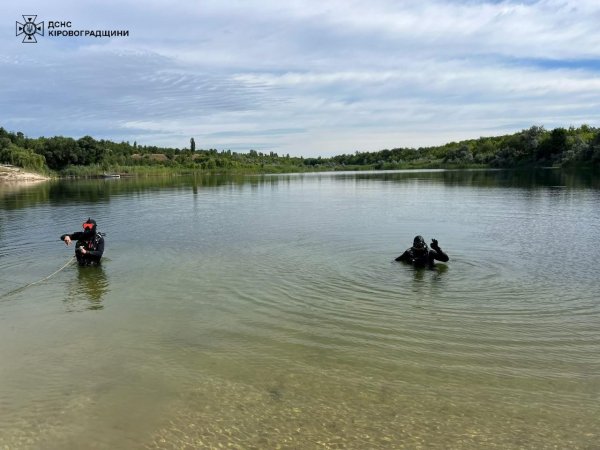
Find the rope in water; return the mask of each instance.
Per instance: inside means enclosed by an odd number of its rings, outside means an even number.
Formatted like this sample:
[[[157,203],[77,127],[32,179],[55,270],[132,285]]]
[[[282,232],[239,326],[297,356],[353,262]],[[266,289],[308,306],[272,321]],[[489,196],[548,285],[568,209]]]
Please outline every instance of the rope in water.
[[[72,256],[63,266],[51,274],[41,279],[23,286],[22,286],[7,293],[0,295],[0,299],[7,297],[16,293],[24,290],[32,286],[43,282],[49,279],[57,274],[63,270],[71,264],[75,260],[75,256]]]

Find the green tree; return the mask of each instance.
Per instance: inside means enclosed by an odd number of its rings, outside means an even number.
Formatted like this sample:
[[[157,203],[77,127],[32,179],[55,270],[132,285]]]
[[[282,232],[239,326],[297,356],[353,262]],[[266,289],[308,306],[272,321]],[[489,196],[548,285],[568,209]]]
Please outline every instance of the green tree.
[[[543,140],[538,149],[538,159],[543,160],[548,160],[552,161],[557,159],[563,153],[567,152],[568,148],[567,140],[568,134],[567,130],[563,128],[556,128],[551,131],[549,136]]]
[[[90,136],[85,136],[76,141],[79,148],[79,164],[83,165],[96,164],[100,164],[104,161],[105,149],[104,147]]]
[[[85,160],[76,141],[71,138],[67,138],[61,136],[50,138],[44,141],[44,145],[41,150],[48,166],[49,167],[54,170],[60,170],[71,164],[76,165],[85,164]]]

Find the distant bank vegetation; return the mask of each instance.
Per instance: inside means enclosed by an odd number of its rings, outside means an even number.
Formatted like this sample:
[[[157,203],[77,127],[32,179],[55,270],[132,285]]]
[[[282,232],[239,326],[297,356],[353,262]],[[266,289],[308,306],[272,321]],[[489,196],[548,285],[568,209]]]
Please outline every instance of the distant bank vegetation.
[[[95,175],[105,172],[134,173],[157,173],[178,170],[197,170],[217,172],[287,172],[317,170],[349,170],[431,168],[465,168],[480,167],[513,168],[548,166],[600,168],[600,129],[585,125],[578,128],[556,128],[549,131],[540,126],[535,126],[510,135],[472,139],[433,147],[388,149],[372,152],[358,152],[326,158],[307,158],[258,152],[254,150],[244,153],[225,151],[195,149],[195,140],[190,139],[190,149],[165,148],[95,139],[89,136],[76,139],[60,136],[48,138],[29,138],[20,132],[10,132],[0,127],[0,163],[10,164],[39,172],[78,176]]]

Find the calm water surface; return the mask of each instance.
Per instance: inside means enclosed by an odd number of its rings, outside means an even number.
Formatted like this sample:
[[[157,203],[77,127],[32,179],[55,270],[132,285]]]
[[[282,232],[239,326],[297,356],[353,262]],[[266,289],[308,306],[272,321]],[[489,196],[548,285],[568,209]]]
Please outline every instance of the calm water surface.
[[[52,182],[25,188],[0,185],[0,448],[20,449],[241,448],[600,448],[600,284],[597,277],[600,254],[600,182],[592,175],[577,177],[554,171],[535,173],[426,171],[422,172],[318,174],[241,177],[194,176],[163,179]],[[65,264],[73,252],[57,239],[60,234],[77,230],[90,215],[107,235],[103,267],[81,269],[72,264],[47,280],[15,292],[19,288],[50,275]],[[434,270],[416,270],[393,261],[418,234],[438,240],[451,259]]]

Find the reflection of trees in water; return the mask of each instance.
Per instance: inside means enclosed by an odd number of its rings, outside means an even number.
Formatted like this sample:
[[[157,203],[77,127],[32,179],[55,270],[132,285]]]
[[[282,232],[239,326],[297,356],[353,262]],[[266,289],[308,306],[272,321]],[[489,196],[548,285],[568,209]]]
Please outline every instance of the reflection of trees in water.
[[[203,188],[227,186],[233,189],[241,189],[245,186],[255,188],[280,184],[288,184],[295,180],[312,179],[316,177],[330,177],[344,181],[352,180],[357,183],[378,183],[382,181],[396,183],[410,183],[415,181],[445,185],[479,187],[504,187],[529,189],[562,186],[570,188],[600,189],[600,177],[593,171],[578,171],[533,169],[531,170],[433,170],[390,172],[346,172],[334,174],[311,173],[270,175],[209,174],[200,172],[184,176],[176,175],[123,178],[116,180],[63,180],[46,182],[27,187],[26,195],[20,190],[0,189],[0,204],[3,209],[19,209],[42,203],[48,203],[64,205],[76,202],[94,203],[110,201],[110,196],[157,192],[165,190],[190,191],[197,195]]]
[[[596,173],[590,170],[584,170],[577,172],[555,169],[493,170],[430,170],[390,173],[349,174],[348,177],[354,177],[358,180],[369,181],[381,180],[400,183],[414,181],[418,181],[457,186],[468,186],[484,188],[496,187],[517,188],[525,188],[523,189],[563,186],[571,188],[589,188],[596,189],[600,188],[600,183]]]
[[[177,174],[161,176],[123,178],[114,180],[108,179],[63,180],[43,182],[27,187],[27,194],[22,196],[22,189],[14,190],[0,188],[0,205],[6,209],[17,209],[24,208],[41,203],[48,203],[64,205],[83,202],[88,203],[107,202],[111,196],[153,192],[170,189],[179,190],[196,190],[207,187],[216,187],[224,185],[243,185],[249,181],[245,175],[197,174],[182,176]]]
[[[102,303],[103,298],[109,289],[109,282],[103,266],[87,266],[76,268],[78,272],[76,280],[72,282],[67,296],[65,302],[68,311],[71,312],[86,310],[100,310],[104,307]]]

